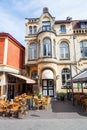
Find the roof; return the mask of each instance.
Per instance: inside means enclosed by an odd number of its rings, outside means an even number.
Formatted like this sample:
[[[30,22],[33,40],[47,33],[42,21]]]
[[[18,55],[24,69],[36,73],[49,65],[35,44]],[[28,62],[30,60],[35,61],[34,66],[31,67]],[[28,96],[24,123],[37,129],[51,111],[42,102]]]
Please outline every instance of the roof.
[[[18,45],[24,49],[26,48],[12,36],[8,33],[2,32],[0,32],[0,37],[3,36],[4,37],[8,37],[12,40]]]
[[[79,23],[83,22],[87,22],[87,20],[74,20],[72,21],[73,29],[75,29],[79,28]]]
[[[56,24],[68,23],[72,22],[69,20],[56,20],[55,23]]]

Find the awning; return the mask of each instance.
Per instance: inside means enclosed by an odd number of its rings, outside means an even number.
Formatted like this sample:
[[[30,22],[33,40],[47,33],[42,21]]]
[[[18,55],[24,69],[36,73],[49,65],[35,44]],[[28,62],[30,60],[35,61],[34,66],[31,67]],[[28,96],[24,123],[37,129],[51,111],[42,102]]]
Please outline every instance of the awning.
[[[27,84],[30,83],[28,84],[32,84],[36,83],[36,81],[26,77],[26,76],[21,75],[12,73],[8,73],[8,74],[16,77],[21,79],[25,80]]]
[[[76,75],[77,76],[74,76],[72,80],[74,81],[72,82],[87,82],[87,69],[84,70]]]

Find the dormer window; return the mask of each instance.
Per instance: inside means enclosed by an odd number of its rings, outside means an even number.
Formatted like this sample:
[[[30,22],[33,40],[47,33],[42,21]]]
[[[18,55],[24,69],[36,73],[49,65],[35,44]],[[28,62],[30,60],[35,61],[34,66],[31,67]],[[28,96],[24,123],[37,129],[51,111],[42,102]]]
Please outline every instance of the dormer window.
[[[80,24],[80,28],[87,28],[87,22],[81,22]]]
[[[66,26],[65,25],[61,25],[60,28],[61,33],[65,33],[66,31]]]
[[[47,31],[51,30],[51,25],[50,21],[43,21],[42,24],[42,29],[43,31]]]

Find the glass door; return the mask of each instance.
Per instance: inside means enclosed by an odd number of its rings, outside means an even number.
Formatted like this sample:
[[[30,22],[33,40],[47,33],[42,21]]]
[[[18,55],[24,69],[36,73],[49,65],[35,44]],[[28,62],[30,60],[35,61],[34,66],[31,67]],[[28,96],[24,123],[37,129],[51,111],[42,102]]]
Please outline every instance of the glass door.
[[[43,79],[42,82],[42,92],[43,96],[48,96],[46,95],[53,97],[54,95],[54,80],[52,79]]]

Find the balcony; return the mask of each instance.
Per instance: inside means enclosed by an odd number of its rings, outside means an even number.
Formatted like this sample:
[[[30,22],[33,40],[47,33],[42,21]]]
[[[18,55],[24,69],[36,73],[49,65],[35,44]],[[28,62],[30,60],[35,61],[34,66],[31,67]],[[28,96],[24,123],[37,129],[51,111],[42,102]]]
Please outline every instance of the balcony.
[[[56,32],[54,28],[52,27],[41,27],[40,29],[39,27],[38,34],[42,32],[51,32],[55,34],[56,34]]]
[[[76,29],[75,28],[73,32],[75,33],[73,34],[86,34],[87,32],[87,28],[82,29],[80,28]]]

